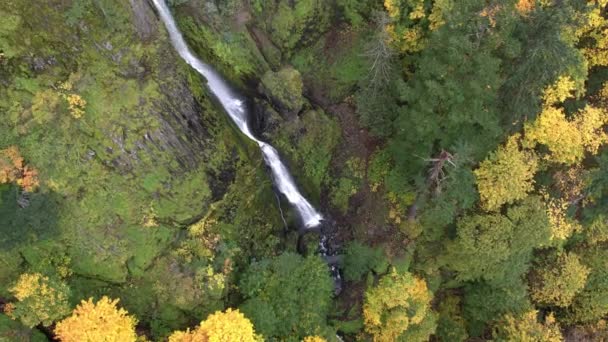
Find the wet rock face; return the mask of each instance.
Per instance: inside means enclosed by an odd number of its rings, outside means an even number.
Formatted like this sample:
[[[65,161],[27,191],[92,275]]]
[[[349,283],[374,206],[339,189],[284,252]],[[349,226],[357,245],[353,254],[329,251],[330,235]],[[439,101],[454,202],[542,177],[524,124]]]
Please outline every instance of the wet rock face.
[[[159,63],[155,71],[160,93],[150,107],[142,98],[141,113],[155,122],[154,127],[144,132],[129,149],[125,135],[109,133],[115,146],[115,157],[111,164],[121,172],[126,173],[146,166],[144,160],[152,160],[170,163],[177,161],[181,173],[196,169],[201,163],[205,161],[206,151],[211,144],[208,127],[209,123],[203,123],[202,116],[204,112],[203,106],[196,98],[190,89],[186,80],[178,74],[177,66],[171,48],[168,44],[159,51],[160,55],[158,59]],[[175,170],[174,166],[169,168]]]
[[[140,97],[139,116],[153,123],[142,132],[133,144],[126,143],[127,138],[132,141],[134,136],[128,137],[124,134],[116,134],[107,132],[114,144],[113,150],[109,151],[115,156],[111,163],[120,173],[128,173],[145,167],[150,160],[164,165],[174,173],[182,173],[198,169],[212,155],[215,145],[210,132],[217,123],[210,119],[209,111],[214,111],[206,101],[195,95],[189,84],[187,75],[180,68],[180,60],[168,40],[157,42],[162,36],[158,34],[160,30],[164,30],[149,0],[128,0],[131,11],[131,26],[136,36],[146,44],[158,44],[159,48],[155,53],[140,59],[129,60],[118,74],[125,79],[135,79],[141,84],[158,84],[158,94],[151,98]],[[113,50],[108,44],[101,44],[102,48]],[[205,82],[201,77],[200,82]]]
[[[133,21],[135,28],[139,37],[143,41],[147,41],[151,40],[157,31],[157,27],[158,23],[155,17],[155,15],[151,8],[148,4],[146,0],[129,0],[130,5],[134,16]]]
[[[284,121],[280,114],[275,110],[273,108],[268,102],[261,99],[254,99],[252,109],[252,115],[250,119],[250,124],[255,134],[259,137],[265,140],[271,139],[277,132],[280,128],[283,121]]]

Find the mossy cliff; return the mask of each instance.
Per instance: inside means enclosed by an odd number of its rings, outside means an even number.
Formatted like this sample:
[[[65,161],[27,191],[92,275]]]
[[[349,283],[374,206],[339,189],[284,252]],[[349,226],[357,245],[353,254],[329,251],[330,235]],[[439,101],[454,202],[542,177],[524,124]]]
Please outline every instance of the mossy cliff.
[[[72,290],[73,302],[102,293],[112,293],[121,298],[128,310],[136,313],[152,335],[159,337],[222,306],[229,293],[231,270],[252,255],[260,256],[273,252],[282,224],[269,178],[264,171],[261,156],[255,147],[238,133],[208,93],[200,76],[188,68],[175,53],[151,6],[144,0],[117,1],[111,0],[46,2],[11,0],[0,11],[4,20],[0,30],[0,150],[15,146],[27,164],[36,169],[38,185],[36,191],[26,191],[15,184],[0,185],[0,297],[9,297],[8,289],[21,272],[35,270],[67,280]],[[2,325],[2,329],[17,329],[10,325]]]

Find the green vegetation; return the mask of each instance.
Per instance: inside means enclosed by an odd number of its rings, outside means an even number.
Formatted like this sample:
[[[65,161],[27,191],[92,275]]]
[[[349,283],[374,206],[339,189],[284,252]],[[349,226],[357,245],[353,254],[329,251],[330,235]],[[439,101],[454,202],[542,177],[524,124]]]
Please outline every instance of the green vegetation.
[[[388,264],[386,258],[381,249],[368,247],[358,242],[353,242],[346,247],[345,250],[343,265],[345,279],[349,281],[359,281],[363,276],[372,271],[376,274],[384,274],[387,270]]]
[[[327,326],[326,319],[329,309],[333,285],[326,264],[317,256],[304,258],[296,254],[286,253],[272,259],[262,260],[252,264],[243,276],[239,285],[241,293],[245,296],[245,301],[241,307],[246,316],[250,318],[261,334],[267,338],[291,341],[298,341],[311,334],[319,335],[328,338],[332,336],[332,329]]]
[[[606,339],[608,310],[608,177],[608,2],[563,0],[335,0],[173,0],[167,1],[191,50],[247,96],[251,131],[277,149],[303,194],[325,216],[324,226],[305,233],[292,207],[276,190],[257,145],[238,131],[206,87],[204,79],[179,58],[149,0],[5,0],[0,12],[0,342],[58,340],[100,342],[111,333],[119,341],[196,341],[219,340],[336,341],[336,334],[346,341],[562,341],[567,338]],[[341,275],[336,288],[327,261],[317,255],[320,236]]]

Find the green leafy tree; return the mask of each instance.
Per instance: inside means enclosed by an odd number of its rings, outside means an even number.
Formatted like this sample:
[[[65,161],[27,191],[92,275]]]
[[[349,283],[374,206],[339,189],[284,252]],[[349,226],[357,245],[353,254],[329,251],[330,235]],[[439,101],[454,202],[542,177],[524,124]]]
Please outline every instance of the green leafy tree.
[[[576,294],[568,311],[565,315],[567,322],[582,322],[587,323],[596,321],[608,314],[608,252],[602,247],[596,246],[592,248],[579,251],[582,261],[590,270],[590,272],[584,289]]]
[[[504,263],[511,257],[511,245],[514,235],[514,224],[505,216],[498,214],[491,214],[487,215],[477,215],[466,217],[458,222],[457,231],[458,237],[454,242],[448,245],[447,253],[449,257],[448,266],[457,272],[457,278],[461,280],[473,280],[483,278],[495,279],[501,273],[505,267]]]
[[[344,276],[346,280],[353,281],[359,281],[366,274],[371,271],[378,273],[385,272],[388,266],[388,263],[385,255],[381,248],[372,248],[355,241],[347,246],[343,262]]]
[[[436,336],[440,342],[462,342],[467,340],[468,336],[466,328],[466,322],[462,314],[460,297],[450,294],[441,300],[438,306],[439,315]]]
[[[464,287],[463,310],[469,334],[473,337],[479,336],[484,331],[486,324],[508,313],[521,314],[532,309],[532,305],[529,301],[526,285],[519,278],[516,281],[505,284],[489,284],[485,282],[475,282],[469,283]]]
[[[392,272],[382,277],[377,285],[367,290],[365,294],[365,300],[363,308],[363,314],[365,330],[373,336],[374,341],[394,341],[404,333],[411,335],[409,341],[426,341],[436,328],[436,315],[431,308],[432,293],[428,289],[425,281],[409,273],[397,273],[393,268]]]
[[[593,220],[589,225],[589,226],[584,229],[585,236],[587,241],[593,244],[600,242],[608,241],[608,220],[605,215],[599,213]]]
[[[374,6],[374,1],[364,0],[337,0],[336,2],[340,10],[342,15],[352,26],[357,27],[361,26],[364,22]]]
[[[250,318],[259,333],[269,339],[290,340],[299,340],[309,335],[314,334],[324,336],[331,336],[331,330],[327,325],[326,319],[329,312],[331,298],[333,291],[333,283],[325,262],[317,256],[305,257],[291,253],[285,253],[275,258],[261,260],[250,265],[240,282],[239,288],[246,300],[241,307],[241,311]]]
[[[550,224],[543,204],[538,197],[529,197],[520,204],[509,209],[506,216],[499,214],[489,214],[465,216],[457,224],[457,236],[455,240],[448,242],[445,258],[448,267],[457,272],[456,278],[461,281],[466,281],[483,279],[490,282],[497,283],[518,278],[526,271],[530,261],[533,248],[548,245],[551,235]]]
[[[48,340],[44,334],[40,330],[36,329],[31,329],[21,324],[20,322],[13,320],[6,315],[0,313],[0,341],[5,342],[48,342]]]

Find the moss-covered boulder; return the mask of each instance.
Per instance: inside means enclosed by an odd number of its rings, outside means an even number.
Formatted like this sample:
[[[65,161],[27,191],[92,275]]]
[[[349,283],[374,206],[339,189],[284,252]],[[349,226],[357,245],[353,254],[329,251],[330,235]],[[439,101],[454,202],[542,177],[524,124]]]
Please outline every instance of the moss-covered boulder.
[[[262,78],[260,85],[260,91],[268,97],[274,107],[282,114],[289,116],[293,116],[300,112],[304,103],[304,99],[302,94],[303,88],[303,83],[300,73],[295,69],[291,67],[286,67],[276,72],[270,71],[266,72]]]
[[[274,1],[256,0],[251,1],[253,10],[253,15],[256,23],[268,33],[273,43],[280,49],[284,56],[289,57],[296,47],[308,45],[313,42],[324,32],[328,29],[332,12],[332,8],[331,1],[321,0],[303,0],[299,1],[281,0]]]

